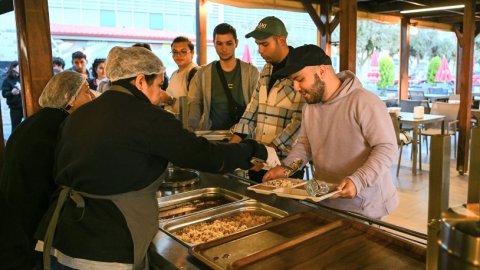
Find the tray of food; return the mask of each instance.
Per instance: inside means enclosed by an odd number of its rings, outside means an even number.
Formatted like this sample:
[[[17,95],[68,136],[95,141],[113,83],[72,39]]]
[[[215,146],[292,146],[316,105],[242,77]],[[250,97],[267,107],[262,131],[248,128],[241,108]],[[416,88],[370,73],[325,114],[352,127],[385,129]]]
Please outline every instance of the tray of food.
[[[419,245],[397,238],[386,232],[362,223],[345,219],[333,221],[311,212],[302,212],[287,217],[234,235],[191,247],[189,253],[213,269],[292,269],[357,268],[362,269],[366,268],[381,269],[393,266],[400,269],[425,269],[426,249]]]
[[[220,140],[227,139],[231,138],[233,134],[232,133],[230,130],[202,130],[200,131],[195,131],[195,133],[198,137],[199,136],[206,138],[208,140]]]
[[[284,211],[267,205],[254,200],[247,200],[226,205],[212,209],[177,218],[173,218],[164,222],[160,223],[160,229],[176,239],[186,246],[191,246],[207,242],[219,238],[246,230],[282,218],[288,214]]]
[[[283,247],[288,243],[295,240],[295,242],[308,237],[310,232],[314,231],[316,234],[327,229],[323,226],[330,224],[331,221],[318,215],[308,212],[296,214],[246,231],[192,247],[189,251],[192,255],[214,269],[228,269],[238,261],[242,261],[252,255],[278,248],[278,246]],[[285,269],[283,268],[268,268],[258,268],[261,269]],[[339,225],[337,223],[334,227]]]
[[[269,194],[275,193],[275,190],[279,188],[292,188],[300,186],[305,185],[307,181],[301,179],[289,178],[278,178],[280,179],[276,179],[272,180],[248,187],[248,189],[253,191],[257,193],[264,194],[268,195]]]
[[[293,188],[289,187],[275,189],[273,193],[277,195],[277,196],[295,199],[302,200],[306,200],[311,201],[316,203],[328,198],[340,191],[336,189],[336,185],[328,183],[328,191],[320,193],[317,193],[313,196],[309,195],[306,189],[306,185],[298,186]]]
[[[157,198],[159,211],[159,221],[163,221],[172,218],[182,216],[204,210],[213,208],[227,204],[249,199],[248,197],[222,188],[214,187],[199,189],[163,197]]]

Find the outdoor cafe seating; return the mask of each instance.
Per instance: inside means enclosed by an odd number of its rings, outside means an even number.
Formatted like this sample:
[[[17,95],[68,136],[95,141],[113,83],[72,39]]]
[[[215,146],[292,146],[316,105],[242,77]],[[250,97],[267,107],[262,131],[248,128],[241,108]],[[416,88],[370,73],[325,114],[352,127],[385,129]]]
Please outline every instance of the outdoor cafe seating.
[[[460,105],[459,103],[434,102],[431,109],[430,114],[441,115],[446,116],[445,122],[447,125],[444,130],[445,134],[454,136],[454,152],[456,157],[457,141],[457,135],[456,137],[457,129],[458,116]],[[421,130],[420,135],[423,136],[427,143],[427,155],[429,150],[429,146],[427,137],[432,137],[430,136],[442,134],[442,126],[438,123],[433,124],[424,125],[424,129]]]
[[[419,101],[427,100],[427,99],[423,90],[409,90],[409,99],[412,100],[421,100]]]

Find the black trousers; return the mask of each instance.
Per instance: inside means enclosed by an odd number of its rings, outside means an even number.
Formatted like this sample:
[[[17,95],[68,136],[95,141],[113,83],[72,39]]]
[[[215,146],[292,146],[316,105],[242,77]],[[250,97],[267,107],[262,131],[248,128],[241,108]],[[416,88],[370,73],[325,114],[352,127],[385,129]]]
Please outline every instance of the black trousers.
[[[11,127],[12,125],[11,131],[13,132],[16,127],[21,123],[23,116],[23,109],[21,108],[10,108],[10,109]]]
[[[263,175],[264,176],[267,172],[267,170],[261,170],[257,172],[257,171],[250,170],[248,171],[249,179],[260,183],[262,182]],[[292,178],[296,178],[303,179],[305,171],[305,167],[302,168],[289,177]]]

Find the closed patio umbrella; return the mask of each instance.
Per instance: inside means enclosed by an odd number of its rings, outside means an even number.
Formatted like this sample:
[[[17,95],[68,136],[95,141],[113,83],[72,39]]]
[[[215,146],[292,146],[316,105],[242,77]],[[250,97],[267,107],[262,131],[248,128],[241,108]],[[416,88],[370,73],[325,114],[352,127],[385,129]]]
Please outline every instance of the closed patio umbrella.
[[[245,44],[243,53],[242,58],[241,60],[248,63],[252,63],[251,55],[250,52],[248,44]]]
[[[442,58],[442,59],[441,63],[437,72],[435,76],[435,81],[440,82],[449,82],[453,80],[453,77],[448,65],[448,61],[444,55]]]
[[[378,82],[380,76],[378,62],[378,53],[375,49],[371,57],[371,61],[369,71],[367,75],[368,77],[368,81],[374,83]]]

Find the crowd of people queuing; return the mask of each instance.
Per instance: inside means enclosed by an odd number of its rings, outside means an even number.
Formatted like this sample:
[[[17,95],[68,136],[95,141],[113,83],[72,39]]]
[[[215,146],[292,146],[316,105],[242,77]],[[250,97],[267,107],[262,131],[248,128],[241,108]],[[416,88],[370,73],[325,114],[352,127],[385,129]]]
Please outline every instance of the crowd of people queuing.
[[[178,68],[168,79],[163,63],[146,43],[138,43],[130,47],[113,47],[106,58],[96,58],[89,71],[87,57],[81,50],[72,54],[72,67],[64,72],[65,62],[56,56],[53,60],[54,75],[43,91],[39,101],[42,109],[21,123],[23,117],[18,62],[13,62],[2,86],[2,93],[10,107],[13,133],[7,143],[4,164],[0,180],[0,203],[3,209],[2,217],[12,221],[3,225],[0,260],[12,269],[141,269],[149,266],[146,259],[147,249],[157,230],[158,225],[155,192],[160,184],[158,178],[170,162],[178,166],[216,173],[231,172],[238,168],[249,170],[248,176],[254,181],[265,181],[281,177],[303,178],[303,166],[312,160],[316,178],[332,180],[340,191],[336,196],[321,202],[330,206],[376,218],[388,215],[398,204],[398,196],[388,173],[397,152],[394,132],[383,104],[378,98],[366,91],[353,73],[346,71],[336,74],[329,57],[319,46],[307,45],[294,48],[287,44],[288,33],[283,22],[277,17],[271,16],[262,19],[246,37],[255,39],[260,54],[266,63],[260,71],[253,65],[235,57],[238,40],[235,28],[226,22],[216,25],[212,38],[219,59],[200,67],[193,62],[194,46],[187,37],[179,36],[170,44],[172,57]],[[233,134],[230,141],[212,142],[195,135],[195,130],[230,130]],[[182,123],[175,118],[180,109],[178,100],[185,96],[188,101],[188,123]],[[266,162],[252,165],[252,157]],[[297,160],[301,160],[301,166],[291,166]]]

